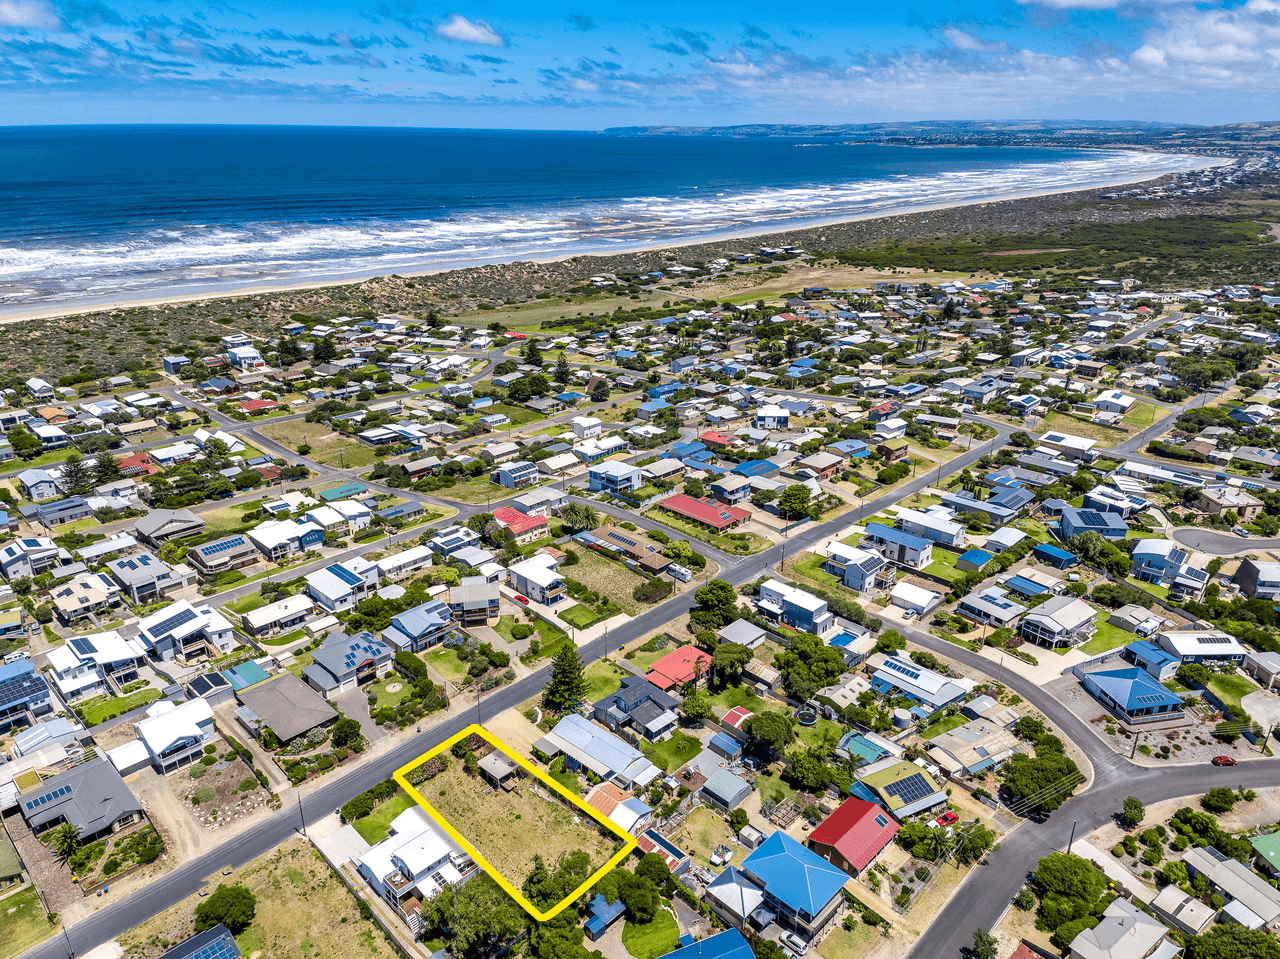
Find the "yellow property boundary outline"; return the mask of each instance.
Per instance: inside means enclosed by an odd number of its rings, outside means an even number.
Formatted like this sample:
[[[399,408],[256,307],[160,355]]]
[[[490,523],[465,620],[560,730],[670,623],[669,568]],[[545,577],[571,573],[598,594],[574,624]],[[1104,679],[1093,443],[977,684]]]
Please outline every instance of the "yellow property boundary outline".
[[[470,855],[481,869],[496,881],[501,888],[538,921],[550,920],[586,892],[601,878],[626,858],[638,846],[638,840],[538,768],[479,725],[473,724],[394,772],[393,778],[446,833],[454,841]],[[589,818],[602,825],[623,841],[622,848],[563,900],[545,911],[538,909],[515,887],[494,868],[479,850],[462,835],[408,782],[407,773],[472,735],[477,735],[555,792],[583,811]]]

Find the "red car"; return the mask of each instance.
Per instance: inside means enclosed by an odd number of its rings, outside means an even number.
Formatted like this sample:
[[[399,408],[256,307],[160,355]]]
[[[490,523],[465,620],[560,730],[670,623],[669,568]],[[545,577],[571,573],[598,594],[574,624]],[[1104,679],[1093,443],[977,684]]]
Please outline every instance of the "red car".
[[[948,811],[937,818],[937,822],[943,826],[951,826],[955,824],[960,820],[956,812]]]
[[[1211,761],[1213,765],[1221,767],[1229,767],[1237,765],[1237,760],[1229,756],[1216,756]]]
[[[517,601],[524,605],[529,605],[530,601],[527,597],[518,594],[514,597]]]

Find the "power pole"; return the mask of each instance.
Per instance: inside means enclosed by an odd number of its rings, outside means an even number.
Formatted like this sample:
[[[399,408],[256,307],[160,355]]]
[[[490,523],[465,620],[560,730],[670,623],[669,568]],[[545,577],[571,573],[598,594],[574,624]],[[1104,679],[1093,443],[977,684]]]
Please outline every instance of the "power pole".
[[[1067,854],[1070,855],[1074,840],[1074,834],[1076,829],[1077,821],[1073,819],[1073,824],[1070,837],[1069,842],[1067,849]]]
[[[299,812],[301,828],[304,837],[307,836],[304,813],[300,793],[297,796],[297,801]]]

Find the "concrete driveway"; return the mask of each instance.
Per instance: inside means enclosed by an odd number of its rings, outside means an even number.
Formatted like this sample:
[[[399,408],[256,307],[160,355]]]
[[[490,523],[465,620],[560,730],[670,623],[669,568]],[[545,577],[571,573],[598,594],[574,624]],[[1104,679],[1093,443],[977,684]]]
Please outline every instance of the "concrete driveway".
[[[387,734],[382,728],[376,725],[370,716],[366,693],[363,688],[358,688],[339,695],[332,700],[333,705],[347,717],[356,719],[360,724],[366,739],[371,746],[384,738]]]

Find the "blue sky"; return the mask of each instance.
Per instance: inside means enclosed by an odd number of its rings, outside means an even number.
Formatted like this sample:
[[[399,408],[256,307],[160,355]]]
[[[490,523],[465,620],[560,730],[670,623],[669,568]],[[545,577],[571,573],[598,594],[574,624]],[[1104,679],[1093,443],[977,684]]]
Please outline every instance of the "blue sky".
[[[1198,3],[1164,0],[911,0],[904,3],[816,0],[805,3],[651,1],[639,4],[538,0],[437,5],[425,0],[279,0],[268,5],[244,0],[0,0],[0,123],[238,122],[581,129],[623,125],[868,122],[917,119],[1024,118],[1136,119],[1210,124],[1280,117],[1280,0]]]

